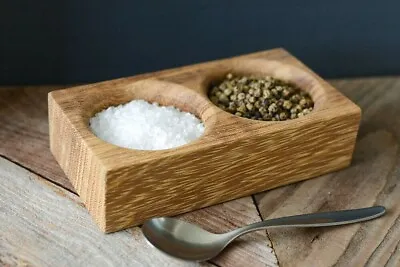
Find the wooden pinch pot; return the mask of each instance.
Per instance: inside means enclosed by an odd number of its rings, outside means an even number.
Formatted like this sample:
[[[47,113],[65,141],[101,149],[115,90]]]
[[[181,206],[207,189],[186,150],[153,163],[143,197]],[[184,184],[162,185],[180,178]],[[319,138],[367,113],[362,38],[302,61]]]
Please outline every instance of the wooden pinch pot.
[[[78,193],[101,230],[107,233],[138,225],[148,218],[162,216],[172,216],[314,177],[346,167],[350,164],[359,127],[361,109],[282,48],[257,53],[168,70],[55,91],[49,94],[50,149]],[[129,102],[134,99],[140,99],[165,105],[170,105],[194,114],[204,122],[205,132],[200,138],[177,148],[152,151],[135,150],[119,147],[106,142],[95,136],[89,128],[89,119],[104,108]],[[262,76],[267,75],[293,83],[310,93],[315,103],[314,110],[306,116],[292,120],[276,122],[257,121],[236,116],[220,109],[209,100],[207,93],[212,82],[222,79],[228,73]]]

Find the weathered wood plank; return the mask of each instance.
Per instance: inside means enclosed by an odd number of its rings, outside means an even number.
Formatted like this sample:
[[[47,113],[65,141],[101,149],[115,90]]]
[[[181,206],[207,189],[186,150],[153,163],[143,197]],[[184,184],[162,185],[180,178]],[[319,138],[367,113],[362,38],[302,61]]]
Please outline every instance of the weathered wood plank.
[[[36,86],[34,87],[21,87],[17,88],[9,87],[0,88],[0,155],[1,155],[39,174],[72,191],[74,190],[70,182],[67,178],[50,152],[49,147],[48,130],[47,93],[61,87],[59,86]]]
[[[25,264],[35,266],[197,266],[198,264],[179,261],[166,256],[150,247],[145,240],[139,228],[133,228],[128,231],[122,231],[118,233],[107,235],[101,233],[91,219],[77,196],[67,191],[42,180],[35,175],[0,157],[0,229],[0,262],[3,266],[8,264],[12,266]]]
[[[185,214],[181,218],[187,221],[201,225],[206,230],[216,233],[220,233],[234,229],[260,220],[259,216],[251,197],[246,197],[240,199],[213,206]],[[277,260],[268,237],[265,231],[258,231],[243,236],[238,239],[228,247],[216,258],[211,261],[220,266],[278,266]]]
[[[399,109],[400,80],[395,78],[384,78],[382,79],[369,79],[334,81],[333,84],[363,108],[363,119],[354,161],[351,167],[340,172],[298,184],[281,188],[267,192],[265,196],[261,195],[257,196],[263,216],[269,218],[299,213],[344,208],[352,208],[370,205],[374,202],[386,205],[389,209],[388,214],[379,220],[362,224],[337,228],[305,230],[296,229],[285,234],[285,229],[278,229],[269,231],[282,266],[305,266],[311,261],[311,267],[322,262],[321,266],[328,266],[327,260],[333,258],[340,267],[363,262],[368,266],[397,266],[400,259],[398,207],[393,203],[399,203],[398,179],[399,175],[399,167],[398,145],[400,124]],[[64,176],[48,150],[47,104],[45,100],[47,92],[57,87],[36,87],[34,88],[4,88],[0,90],[0,144],[0,154],[68,188],[69,181]],[[40,227],[27,229],[32,232],[39,232],[46,228],[40,221],[35,209],[31,216]],[[14,261],[23,264],[23,254],[16,253],[8,255],[9,259],[15,257]],[[235,255],[237,244],[220,256],[229,258],[228,253]],[[6,207],[3,200],[0,207],[0,214],[5,213]],[[225,261],[214,259],[223,266],[231,266]],[[86,228],[91,221],[88,217],[87,222],[77,229]],[[233,220],[236,215],[227,215],[227,221]],[[88,214],[82,207],[78,214]],[[223,226],[219,228],[208,228],[217,231],[224,230]],[[1,252],[6,243],[2,241],[0,245]],[[34,175],[28,174],[29,179],[37,179]],[[334,257],[340,251],[344,252],[342,256]],[[67,256],[55,254],[61,260]],[[204,217],[203,227],[209,224]],[[66,193],[65,196],[71,196],[76,200],[73,194]],[[78,205],[74,201],[67,205]],[[53,244],[47,239],[49,248]],[[41,204],[40,208],[45,209],[46,205]],[[188,221],[194,215],[188,214]],[[1,190],[0,199],[5,195]],[[52,198],[59,196],[49,193]],[[30,205],[25,210],[33,210]],[[342,248],[347,244],[350,249]],[[33,248],[37,243],[30,243]],[[375,190],[371,195],[369,190]],[[24,180],[27,185],[31,183]],[[17,193],[14,198],[19,198]],[[9,213],[16,210],[10,209]]]
[[[362,107],[363,113],[360,131],[352,165],[344,170],[307,181],[273,190],[256,196],[257,202],[262,215],[265,219],[302,213],[362,207],[378,204],[387,207],[388,213],[382,218],[369,222],[341,227],[306,229],[272,229],[268,230],[273,245],[281,266],[386,266],[399,266],[400,220],[400,159],[399,155],[400,129],[400,79],[391,78],[333,81],[334,85]]]
[[[46,181],[24,169],[0,157],[0,230],[0,265],[12,265],[25,264],[29,266],[154,266],[211,266],[211,263],[196,264],[173,259],[164,255],[148,245],[138,227],[116,233],[106,235],[100,232],[76,195],[69,192]],[[254,206],[249,205],[251,199],[242,199],[236,202],[227,203],[220,207],[214,207],[189,214],[182,215],[184,219],[197,223],[216,232],[254,221],[257,215]],[[276,260],[265,233],[255,233],[245,238],[250,243],[239,243],[214,260],[221,266],[240,266],[244,263],[251,262],[253,266],[276,266]],[[232,218],[228,222],[227,217]]]

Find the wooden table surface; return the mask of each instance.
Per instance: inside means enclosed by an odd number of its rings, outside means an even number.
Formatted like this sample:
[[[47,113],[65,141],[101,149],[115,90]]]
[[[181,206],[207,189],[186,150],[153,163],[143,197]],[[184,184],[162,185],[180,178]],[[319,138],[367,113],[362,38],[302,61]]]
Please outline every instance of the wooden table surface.
[[[179,216],[186,220],[198,223],[207,229],[220,232],[264,219],[303,213],[365,207],[376,204],[384,206],[389,210],[384,217],[360,224],[328,228],[302,229],[274,229],[256,232],[243,236],[216,258],[202,264],[179,261],[165,256],[148,245],[138,227],[106,235],[99,231],[66,177],[49,151],[47,105],[47,93],[61,86],[0,87],[0,266],[253,266],[400,266],[400,260],[400,115],[400,77],[358,79],[334,80],[330,82],[362,108],[362,121],[353,161],[350,167],[340,171],[252,196],[239,199]]]

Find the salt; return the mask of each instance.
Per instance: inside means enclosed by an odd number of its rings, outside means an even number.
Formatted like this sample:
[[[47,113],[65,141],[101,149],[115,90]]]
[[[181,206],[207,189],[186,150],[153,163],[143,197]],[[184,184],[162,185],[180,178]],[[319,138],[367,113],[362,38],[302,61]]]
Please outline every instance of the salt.
[[[172,106],[161,106],[157,103],[152,103],[142,100],[134,100],[126,104],[110,107],[98,113],[90,119],[90,128],[95,135],[106,142],[125,148],[143,150],[159,150],[172,148],[181,146],[190,142],[200,137],[204,131],[204,125],[197,117],[190,113],[183,112]]]

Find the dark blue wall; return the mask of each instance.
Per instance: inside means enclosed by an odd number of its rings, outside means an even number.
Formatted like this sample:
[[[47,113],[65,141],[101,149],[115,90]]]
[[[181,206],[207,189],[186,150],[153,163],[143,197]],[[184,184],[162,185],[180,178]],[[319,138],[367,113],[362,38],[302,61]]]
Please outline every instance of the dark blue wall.
[[[399,52],[400,44],[400,1],[261,1],[227,1],[162,1],[119,1],[43,0],[38,1],[24,0],[1,0],[0,5],[0,84],[32,84],[93,82],[126,76],[277,47],[283,46],[325,78],[351,76],[400,74]]]

